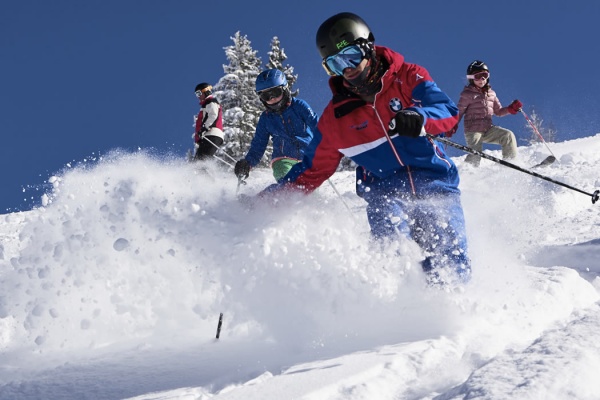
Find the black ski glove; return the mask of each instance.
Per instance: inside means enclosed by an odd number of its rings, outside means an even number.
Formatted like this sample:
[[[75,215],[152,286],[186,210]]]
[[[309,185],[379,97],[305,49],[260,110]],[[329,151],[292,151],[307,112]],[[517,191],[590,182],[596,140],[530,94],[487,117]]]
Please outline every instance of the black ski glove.
[[[415,138],[420,136],[424,120],[423,116],[418,112],[410,110],[400,110],[389,123],[389,134],[397,134],[403,136],[411,137]]]
[[[234,170],[235,175],[239,178],[243,179],[248,178],[251,167],[249,163],[246,159],[243,159],[238,161],[235,165]]]

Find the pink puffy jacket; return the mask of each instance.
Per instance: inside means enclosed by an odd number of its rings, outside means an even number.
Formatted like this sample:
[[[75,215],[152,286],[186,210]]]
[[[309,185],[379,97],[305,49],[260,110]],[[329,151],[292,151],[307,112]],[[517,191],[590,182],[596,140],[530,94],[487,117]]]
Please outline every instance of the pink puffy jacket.
[[[467,85],[461,93],[458,104],[459,114],[459,122],[464,116],[464,132],[486,132],[492,125],[492,115],[502,117],[509,114],[508,108],[502,106],[496,95],[495,91],[490,88],[485,91],[473,85]]]

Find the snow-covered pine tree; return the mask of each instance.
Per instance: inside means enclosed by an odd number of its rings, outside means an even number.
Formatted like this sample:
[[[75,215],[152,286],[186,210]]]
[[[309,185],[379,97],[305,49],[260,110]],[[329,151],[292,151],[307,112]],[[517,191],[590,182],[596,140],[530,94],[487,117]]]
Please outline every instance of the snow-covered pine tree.
[[[545,127],[543,135],[546,142],[556,142],[557,136],[557,131],[553,123],[550,123],[549,126]]]
[[[534,129],[535,128],[542,134],[541,130],[541,126],[543,121],[538,115],[533,107],[531,113],[528,115],[531,122],[525,120],[525,126],[530,135],[528,142],[531,145],[540,142],[540,138],[539,137]]]
[[[269,60],[265,67],[268,69],[278,69],[282,71],[287,79],[291,94],[294,98],[299,94],[299,89],[294,90],[293,86],[296,82],[299,76],[294,74],[294,67],[288,64],[284,66],[283,63],[287,58],[284,49],[281,47],[280,42],[277,36],[274,36],[271,41],[270,46],[270,51],[268,52]]]
[[[224,48],[229,64],[223,66],[225,74],[214,87],[215,95],[221,104],[223,109],[224,150],[235,159],[241,159],[246,153],[254,134],[258,119],[264,108],[255,92],[255,81],[257,76],[261,71],[262,60],[257,56],[257,51],[252,49],[251,44],[246,35],[242,36],[239,31],[231,38],[234,44]]]
[[[533,107],[531,113],[528,115],[531,122],[546,142],[554,142],[556,139],[556,129],[552,126],[547,128],[542,125],[544,121],[536,112]],[[525,124],[526,129],[531,133],[530,137],[528,141],[529,144],[540,143],[542,140],[535,131],[528,121],[526,121]]]

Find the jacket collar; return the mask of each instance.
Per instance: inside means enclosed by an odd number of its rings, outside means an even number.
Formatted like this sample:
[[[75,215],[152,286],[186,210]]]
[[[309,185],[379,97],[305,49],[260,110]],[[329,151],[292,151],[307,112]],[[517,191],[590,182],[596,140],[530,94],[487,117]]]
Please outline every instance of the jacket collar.
[[[212,94],[210,95],[204,99],[205,100],[200,101],[200,105],[203,107],[208,103],[212,101],[214,98]]]
[[[485,90],[482,88],[480,88],[472,84],[470,84],[465,86],[465,90],[469,90],[468,91],[480,94],[484,94],[488,93],[491,89],[491,85],[487,90]]]

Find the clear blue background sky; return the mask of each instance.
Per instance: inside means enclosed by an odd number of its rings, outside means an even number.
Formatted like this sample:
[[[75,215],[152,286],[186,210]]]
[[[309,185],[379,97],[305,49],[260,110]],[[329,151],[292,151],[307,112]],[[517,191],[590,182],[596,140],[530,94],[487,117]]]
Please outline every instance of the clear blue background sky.
[[[201,81],[217,83],[227,62],[223,48],[232,44],[231,38],[237,30],[246,35],[265,63],[272,36],[278,36],[299,78],[296,86],[319,115],[329,99],[327,76],[321,66],[314,39],[318,25],[336,12],[351,11],[363,16],[375,34],[377,44],[389,46],[405,55],[406,60],[425,66],[441,88],[456,101],[465,82],[465,67],[474,59],[483,59],[492,71],[492,85],[505,105],[515,98],[521,99],[527,112],[533,105],[540,116],[558,129],[558,141],[600,133],[600,91],[598,35],[599,2],[590,0],[556,1],[515,1],[477,2],[433,0],[422,2],[372,0],[357,2],[292,1],[110,0],[3,0],[0,10],[0,133],[0,213],[26,210],[38,204],[49,177],[69,164],[74,165],[117,148],[128,150],[151,149],[160,154],[172,153],[182,157],[192,145],[192,117],[199,109],[192,88]],[[522,115],[495,119],[498,124],[514,130],[519,139],[529,138]],[[464,144],[462,125],[455,139]]]

